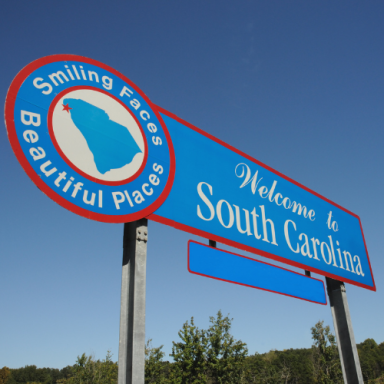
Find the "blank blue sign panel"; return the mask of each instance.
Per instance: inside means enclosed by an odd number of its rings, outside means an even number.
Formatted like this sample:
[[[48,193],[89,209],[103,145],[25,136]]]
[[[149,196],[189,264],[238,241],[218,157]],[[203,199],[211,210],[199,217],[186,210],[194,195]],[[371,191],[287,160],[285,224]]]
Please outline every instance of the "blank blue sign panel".
[[[265,290],[325,305],[327,304],[325,290],[323,281],[316,279],[282,268],[276,266],[207,246],[193,241],[189,241],[188,248],[188,266],[189,272],[200,275],[237,284],[248,286],[254,288]]]

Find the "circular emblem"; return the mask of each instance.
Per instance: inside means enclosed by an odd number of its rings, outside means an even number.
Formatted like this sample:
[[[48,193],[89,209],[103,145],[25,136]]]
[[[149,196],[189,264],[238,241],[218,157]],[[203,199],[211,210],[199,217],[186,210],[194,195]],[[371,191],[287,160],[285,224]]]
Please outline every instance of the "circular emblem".
[[[74,55],[55,55],[36,60],[23,69],[15,78],[8,92],[5,108],[6,123],[10,142],[17,157],[26,172],[39,188],[56,202],[75,213],[97,221],[119,223],[140,219],[154,212],[166,199],[172,186],[175,170],[175,158],[172,144],[167,128],[156,108],[138,87],[117,71],[97,61]]]

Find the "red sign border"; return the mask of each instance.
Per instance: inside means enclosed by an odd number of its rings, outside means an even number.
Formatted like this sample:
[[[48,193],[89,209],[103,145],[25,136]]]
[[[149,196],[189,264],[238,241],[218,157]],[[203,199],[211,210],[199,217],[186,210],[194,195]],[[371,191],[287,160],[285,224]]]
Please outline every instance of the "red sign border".
[[[242,255],[231,252],[223,249],[212,247],[208,245],[192,240],[188,240],[188,270],[190,273],[217,280],[252,288],[261,290],[294,298],[322,305],[327,305],[328,301],[327,300],[327,295],[325,294],[325,298],[326,302],[324,303],[307,299],[301,297],[288,294],[267,289],[247,284],[232,281],[199,273],[191,270],[190,267],[190,243],[194,243],[210,248],[214,249],[230,254],[264,264],[280,269],[294,273],[301,276],[304,276],[310,279],[320,281],[323,285],[325,293],[325,287],[323,280],[318,279],[310,276],[306,276],[299,273],[280,266],[278,266],[256,259]]]

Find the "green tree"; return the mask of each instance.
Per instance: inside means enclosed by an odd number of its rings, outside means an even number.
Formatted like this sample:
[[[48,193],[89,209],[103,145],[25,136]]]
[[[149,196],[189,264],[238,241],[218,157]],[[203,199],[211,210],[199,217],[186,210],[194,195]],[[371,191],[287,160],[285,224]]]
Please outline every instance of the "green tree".
[[[165,354],[162,350],[163,346],[156,348],[152,347],[152,341],[150,338],[147,342],[145,349],[145,383],[148,384],[154,383],[159,384],[164,384],[168,382],[167,377],[166,379],[167,368],[169,364],[168,362],[163,362],[162,360]]]
[[[0,368],[0,384],[6,384],[11,373],[10,369],[8,367],[4,366],[1,370]]]
[[[329,325],[324,327],[324,321],[320,321],[311,328],[312,336],[314,343],[312,347],[314,363],[314,373],[316,382],[322,384],[334,384],[343,383],[341,365],[337,348],[335,336],[331,333]]]
[[[233,319],[231,319],[227,316],[223,317],[222,312],[218,310],[217,317],[210,317],[210,321],[211,325],[207,331],[208,347],[207,354],[207,359],[209,371],[214,383],[223,384],[240,383],[243,371],[244,360],[248,352],[246,344],[240,341],[236,341],[230,333],[230,331]]]
[[[109,350],[105,359],[101,361],[100,360],[96,360],[91,356],[86,356],[84,352],[82,356],[78,356],[77,361],[72,370],[72,374],[69,378],[58,380],[57,383],[68,384],[117,384],[117,363],[112,362]]]
[[[236,341],[230,333],[233,319],[226,316],[225,318],[219,310],[216,317],[210,317],[210,327],[206,330],[201,330],[195,326],[193,317],[190,323],[186,322],[178,334],[181,340],[180,342],[173,342],[172,355],[175,361],[170,370],[169,379],[171,383],[180,384],[195,384],[206,383],[223,384],[240,383],[244,381],[245,374],[244,369],[244,360],[248,352],[246,344],[240,341]]]
[[[384,369],[384,344],[379,345],[372,339],[366,339],[365,341],[357,345],[358,352],[360,360],[364,382],[373,383],[383,375]]]
[[[59,373],[59,369],[43,368],[38,368],[34,365],[30,365],[17,369],[11,369],[11,375],[9,376],[7,384],[29,383],[33,383],[51,384],[55,383],[54,375]]]
[[[265,354],[261,354],[255,353],[256,354],[245,359],[245,363],[246,379],[246,383],[253,384],[257,384],[266,383],[271,384],[278,383],[278,372],[277,367],[275,363],[277,356],[275,351],[271,351]]]
[[[190,323],[186,322],[184,323],[182,328],[178,333],[181,340],[180,342],[173,342],[172,353],[169,355],[173,357],[175,362],[170,373],[170,382],[176,384],[203,384],[207,383],[207,344],[206,331],[201,330],[194,325],[194,320],[192,316]]]

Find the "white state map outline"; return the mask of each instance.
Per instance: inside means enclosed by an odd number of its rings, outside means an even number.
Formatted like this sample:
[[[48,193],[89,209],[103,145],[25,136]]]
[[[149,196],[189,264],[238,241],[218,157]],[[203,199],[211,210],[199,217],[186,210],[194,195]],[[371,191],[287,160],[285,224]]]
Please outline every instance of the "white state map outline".
[[[52,129],[57,143],[61,150],[70,162],[83,172],[92,177],[103,181],[118,182],[129,178],[135,175],[141,166],[145,157],[145,146],[143,137],[140,129],[136,121],[130,113],[118,102],[111,97],[101,92],[95,90],[83,89],[79,89],[67,93],[59,99],[53,109],[52,118]],[[103,174],[98,171],[95,163],[93,154],[89,148],[86,140],[83,135],[73,122],[69,112],[63,110],[63,100],[67,98],[81,99],[105,111],[111,120],[127,128],[142,152],[135,155],[132,162],[120,168],[111,170]]]

